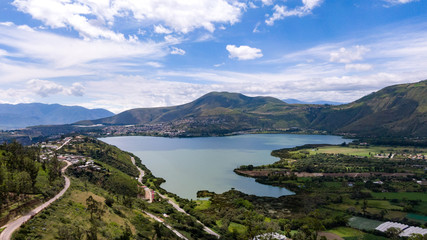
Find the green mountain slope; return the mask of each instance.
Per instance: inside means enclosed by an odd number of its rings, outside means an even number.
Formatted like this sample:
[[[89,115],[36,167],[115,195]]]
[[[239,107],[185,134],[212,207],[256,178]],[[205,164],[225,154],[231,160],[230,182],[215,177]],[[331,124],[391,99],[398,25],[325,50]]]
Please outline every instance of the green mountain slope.
[[[172,107],[132,109],[111,117],[96,120],[79,122],[78,124],[109,124],[118,125],[141,124],[169,122],[185,120],[190,119],[197,122],[195,125],[201,124],[218,125],[226,126],[231,130],[241,130],[253,128],[277,128],[300,127],[307,126],[310,122],[307,120],[305,107],[309,105],[295,105],[287,104],[278,99],[270,97],[249,97],[238,93],[218,92],[211,92],[192,102],[182,105]]]
[[[316,128],[323,129],[336,133],[351,133],[363,136],[427,136],[427,81],[422,81],[417,83],[394,85],[368,95],[350,104],[336,106],[329,109],[325,109],[317,115],[313,121],[311,126]]]
[[[417,83],[394,85],[368,95],[352,103],[334,106],[328,105],[302,104],[288,104],[278,99],[270,97],[249,97],[238,93],[218,92],[209,93],[194,101],[186,104],[172,107],[132,109],[111,117],[96,120],[79,122],[79,124],[95,124],[128,125],[166,123],[174,122],[179,127],[188,132],[222,133],[252,129],[280,129],[293,127],[326,131],[336,134],[350,134],[358,136],[399,136],[422,137],[427,136],[427,81],[422,81]]]

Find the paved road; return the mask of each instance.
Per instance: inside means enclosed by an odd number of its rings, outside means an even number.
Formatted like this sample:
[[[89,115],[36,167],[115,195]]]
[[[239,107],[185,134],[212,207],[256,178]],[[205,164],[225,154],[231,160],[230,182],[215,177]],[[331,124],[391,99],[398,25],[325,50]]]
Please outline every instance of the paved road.
[[[0,240],[9,240],[11,237],[14,231],[18,229],[18,228],[32,217],[47,207],[52,203],[61,197],[62,197],[69,187],[70,185],[70,181],[68,177],[64,175],[65,181],[65,185],[63,189],[55,196],[53,198],[34,209],[17,219],[7,224],[5,229],[4,230],[0,235]],[[61,170],[63,174],[67,168],[72,164],[68,161],[64,161],[68,164]]]
[[[145,214],[152,218],[156,221],[161,223],[173,232],[179,237],[182,239],[188,240],[186,237],[176,230],[171,227],[171,226],[164,222],[164,220],[146,211],[144,211]],[[138,179],[138,183],[139,181],[143,185],[142,180],[145,174],[146,173],[135,164],[135,160],[134,157],[131,157],[131,159],[132,163],[136,166],[140,173]]]
[[[71,138],[69,139],[65,142],[58,148],[55,150],[59,150],[64,146],[69,143],[72,139]]]
[[[132,162],[137,168],[140,173],[138,179],[138,183],[139,181],[142,185],[142,180],[145,174],[145,172],[140,168],[136,165],[134,157],[131,157],[131,160]]]
[[[169,204],[171,204],[176,210],[189,216],[191,215],[189,214],[176,203],[167,197],[163,195],[158,192],[156,192],[160,197],[167,200]],[[203,226],[204,231],[219,238],[220,238],[220,235],[215,232],[211,229],[204,225],[203,223],[196,219],[197,222]],[[140,174],[138,180],[142,185],[142,179],[145,173],[144,171],[137,166],[136,166],[135,161],[134,157],[130,157],[132,162],[137,168],[139,170]],[[177,230],[172,230],[173,229],[167,226],[168,228],[175,232]],[[158,221],[155,217],[154,219],[157,221]],[[153,216],[155,215],[150,214]],[[161,221],[162,223],[164,222],[162,221]]]

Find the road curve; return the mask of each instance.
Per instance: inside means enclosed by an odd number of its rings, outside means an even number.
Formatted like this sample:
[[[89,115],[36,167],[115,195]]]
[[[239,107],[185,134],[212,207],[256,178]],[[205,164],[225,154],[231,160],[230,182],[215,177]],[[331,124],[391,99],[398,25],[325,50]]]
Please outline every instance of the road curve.
[[[176,210],[189,216],[191,215],[189,214],[176,203],[167,197],[163,195],[158,192],[156,192],[160,197],[167,200],[169,204],[171,204]],[[203,223],[196,219],[197,222],[203,226],[204,231],[210,234],[216,236],[214,237],[220,238],[220,235],[215,232],[211,229],[204,225]],[[136,165],[134,157],[131,157],[131,159],[132,163],[136,166],[140,173],[139,178],[138,176],[138,180],[142,185],[142,179],[145,173],[145,172]],[[160,222],[158,219],[153,217],[155,215],[149,214],[146,211],[146,214],[155,219],[155,220]],[[184,238],[181,234],[178,235],[176,230],[172,230],[169,226],[165,225],[169,228],[176,233],[179,237]]]
[[[52,203],[61,197],[62,197],[69,187],[70,185],[70,181],[68,177],[64,175],[63,175],[65,179],[65,185],[63,189],[55,196],[48,201],[37,207],[19,218],[11,222],[4,226],[6,227],[0,235],[0,240],[7,240],[11,239],[11,237],[14,231],[15,231],[22,225],[35,215],[47,207]],[[72,164],[68,161],[64,161],[68,164],[66,166],[62,168],[61,172],[64,173],[67,168]]]
[[[179,237],[182,239],[188,240],[186,237],[176,230],[174,229],[169,225],[164,222],[163,219],[160,218],[146,211],[144,211],[145,214],[152,218],[156,221],[161,223],[173,232]],[[145,174],[145,172],[140,168],[136,165],[134,157],[131,157],[131,159],[132,163],[136,166],[140,173],[138,178],[138,182],[142,184],[142,180]]]

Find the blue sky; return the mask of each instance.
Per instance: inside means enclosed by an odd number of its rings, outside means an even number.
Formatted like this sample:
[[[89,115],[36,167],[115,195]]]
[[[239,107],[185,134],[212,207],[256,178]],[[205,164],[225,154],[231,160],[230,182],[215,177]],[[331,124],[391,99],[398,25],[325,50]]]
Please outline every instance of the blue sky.
[[[117,113],[131,108],[175,105],[185,103],[212,91],[224,91],[237,92],[252,96],[273,96],[281,99],[294,98],[305,101],[326,100],[340,102],[349,102],[389,85],[423,80],[427,78],[427,0],[234,0],[5,0],[1,0],[0,8],[0,103],[42,102],[84,106],[90,108],[105,108]]]

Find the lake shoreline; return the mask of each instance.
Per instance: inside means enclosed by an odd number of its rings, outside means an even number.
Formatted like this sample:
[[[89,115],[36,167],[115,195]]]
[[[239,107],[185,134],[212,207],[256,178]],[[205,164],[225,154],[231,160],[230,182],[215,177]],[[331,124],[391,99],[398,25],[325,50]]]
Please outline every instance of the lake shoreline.
[[[278,197],[286,195],[294,195],[295,193],[287,189],[260,183],[249,177],[236,174],[233,170],[242,165],[261,165],[273,163],[278,160],[270,155],[273,150],[285,147],[292,147],[309,143],[320,143],[339,144],[346,140],[340,136],[326,135],[284,134],[246,134],[241,135],[218,137],[184,138],[164,138],[141,136],[116,136],[99,139],[136,155],[141,158],[143,163],[157,176],[164,178],[166,182],[162,184],[162,188],[181,197],[189,199],[197,199],[196,194],[198,190],[206,190],[221,193],[234,189],[238,190],[246,194],[267,197]]]

